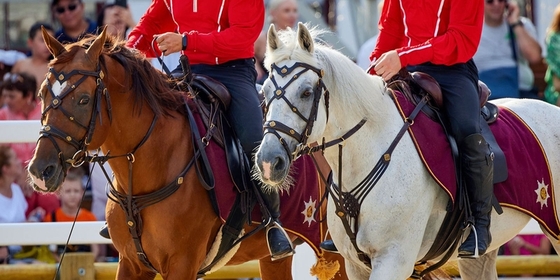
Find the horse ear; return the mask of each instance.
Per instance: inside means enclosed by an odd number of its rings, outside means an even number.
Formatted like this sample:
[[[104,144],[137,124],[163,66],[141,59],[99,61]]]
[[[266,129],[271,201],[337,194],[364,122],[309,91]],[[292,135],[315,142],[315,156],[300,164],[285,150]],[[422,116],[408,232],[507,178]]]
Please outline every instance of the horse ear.
[[[55,38],[51,35],[50,34],[45,27],[41,25],[41,28],[42,36],[47,47],[49,51],[53,56],[54,57],[56,57],[66,51],[65,47]]]
[[[106,30],[107,26],[104,26],[101,33],[97,37],[86,51],[86,55],[90,58],[91,61],[97,61],[97,60],[101,54],[104,47],[105,42],[107,38]]]
[[[298,31],[297,35],[299,44],[301,48],[309,52],[309,53],[313,53],[314,49],[314,42],[312,37],[311,34],[307,28],[303,23],[299,22],[298,25]]]
[[[269,28],[267,36],[268,40],[267,41],[267,48],[271,51],[273,51],[279,48],[283,47],[284,44],[283,43],[278,37],[276,29],[274,25],[275,24],[271,24]]]

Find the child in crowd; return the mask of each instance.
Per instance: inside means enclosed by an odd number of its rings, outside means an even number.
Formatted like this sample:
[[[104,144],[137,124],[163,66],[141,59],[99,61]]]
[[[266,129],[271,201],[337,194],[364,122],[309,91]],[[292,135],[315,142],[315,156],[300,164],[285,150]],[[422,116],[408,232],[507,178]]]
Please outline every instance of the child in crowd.
[[[83,173],[76,170],[70,170],[65,180],[61,186],[59,192],[59,198],[62,206],[55,211],[47,214],[44,220],[46,222],[73,222],[75,218],[78,221],[96,221],[96,219],[92,212],[80,207],[80,205],[84,192]],[[99,252],[97,244],[85,245],[77,245],[69,244],[66,252],[92,252],[97,261],[99,254]],[[64,245],[58,245],[54,253],[58,260],[64,250]]]
[[[39,90],[42,83],[45,79],[48,69],[48,65],[51,55],[43,39],[41,31],[41,25],[52,35],[54,34],[53,28],[48,23],[38,22],[31,26],[29,33],[29,37],[27,41],[27,46],[30,52],[30,56],[24,59],[17,61],[12,69],[12,73],[19,73],[24,72],[33,75],[36,81],[36,92]]]

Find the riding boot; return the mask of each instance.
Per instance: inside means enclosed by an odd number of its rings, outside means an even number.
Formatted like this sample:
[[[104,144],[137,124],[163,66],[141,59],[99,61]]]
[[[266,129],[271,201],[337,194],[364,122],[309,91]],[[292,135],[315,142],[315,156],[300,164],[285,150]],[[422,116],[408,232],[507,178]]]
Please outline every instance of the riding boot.
[[[326,240],[320,243],[320,248],[326,251],[333,253],[338,253],[338,250],[333,241],[329,239]]]
[[[105,223],[100,230],[99,233],[101,236],[107,239],[111,239],[109,234],[108,227],[107,223]]]
[[[266,226],[266,231],[267,241],[272,260],[278,260],[293,255],[294,251],[293,245],[284,229],[282,227],[279,220],[280,214],[280,197],[278,192],[274,191],[263,191],[258,185],[257,189],[259,190],[270,215],[270,219],[265,220]]]
[[[490,151],[489,146],[481,134],[471,134],[463,140],[460,151],[462,159],[462,175],[470,202],[471,211],[474,218],[474,224],[468,237],[459,248],[459,257],[466,258],[476,258],[483,255],[486,251],[491,241],[490,224],[490,219],[492,208],[493,186],[493,153]]]

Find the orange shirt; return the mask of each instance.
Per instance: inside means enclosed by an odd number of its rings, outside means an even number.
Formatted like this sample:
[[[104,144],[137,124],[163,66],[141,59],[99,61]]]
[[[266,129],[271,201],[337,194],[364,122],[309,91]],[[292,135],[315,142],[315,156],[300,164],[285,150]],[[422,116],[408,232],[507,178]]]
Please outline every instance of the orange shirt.
[[[76,221],[95,221],[97,220],[93,213],[81,207],[77,218]],[[58,208],[54,213],[55,213],[55,221],[58,222],[73,222],[74,220],[74,216],[69,216],[65,214],[62,210],[62,208]],[[44,222],[53,222],[52,213],[48,213],[44,218]]]

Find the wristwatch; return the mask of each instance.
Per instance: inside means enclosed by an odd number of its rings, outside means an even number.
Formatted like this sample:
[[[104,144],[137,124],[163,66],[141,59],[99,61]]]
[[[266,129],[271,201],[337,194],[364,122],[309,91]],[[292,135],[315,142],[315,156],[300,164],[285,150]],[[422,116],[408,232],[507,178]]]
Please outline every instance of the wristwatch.
[[[183,33],[182,36],[182,49],[183,51],[186,50],[188,43],[188,38],[186,33]]]
[[[520,20],[517,21],[509,26],[512,28],[512,29],[516,27],[517,26],[523,26],[523,22]]]

